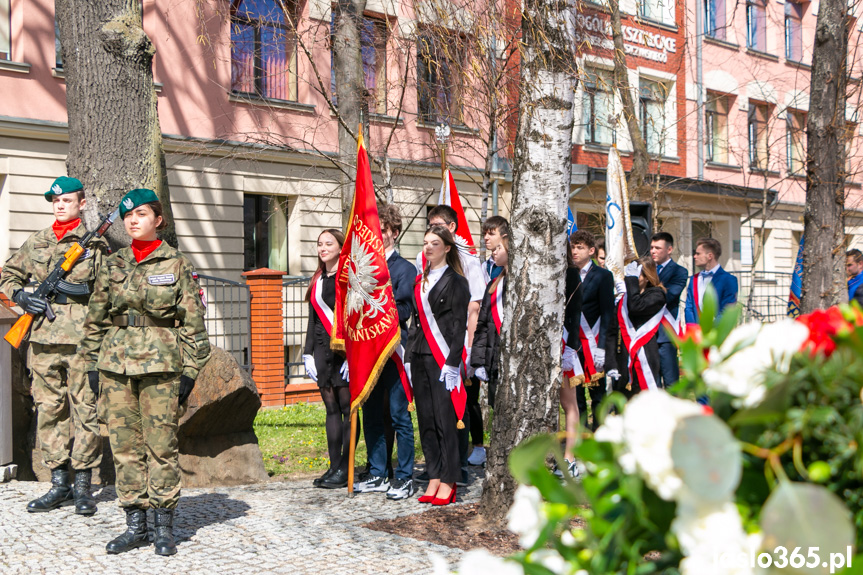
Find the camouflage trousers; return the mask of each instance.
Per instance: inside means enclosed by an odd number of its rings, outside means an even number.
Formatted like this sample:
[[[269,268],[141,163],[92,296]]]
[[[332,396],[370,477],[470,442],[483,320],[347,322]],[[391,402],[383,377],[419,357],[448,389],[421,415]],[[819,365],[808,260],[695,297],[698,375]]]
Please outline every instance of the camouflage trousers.
[[[100,370],[100,415],[107,424],[116,473],[116,490],[121,507],[160,508],[176,508],[180,493],[180,475],[178,449],[178,423],[181,413],[178,402],[180,373],[161,373],[137,376],[128,376]]]
[[[31,343],[29,363],[33,381],[32,392],[37,411],[37,438],[45,465],[53,470],[71,461],[72,468],[81,470],[98,467],[101,462],[101,440],[96,410],[96,399],[89,386],[83,356],[79,355],[75,345],[50,345]]]

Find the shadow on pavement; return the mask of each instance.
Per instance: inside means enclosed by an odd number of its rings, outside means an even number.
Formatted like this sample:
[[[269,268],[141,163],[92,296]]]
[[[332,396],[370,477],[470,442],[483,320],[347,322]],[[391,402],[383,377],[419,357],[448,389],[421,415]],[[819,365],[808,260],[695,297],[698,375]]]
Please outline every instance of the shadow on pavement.
[[[189,540],[201,528],[243,517],[252,508],[245,502],[233,499],[223,493],[206,493],[190,496],[181,496],[177,509],[174,522],[175,530],[175,536],[178,541]]]

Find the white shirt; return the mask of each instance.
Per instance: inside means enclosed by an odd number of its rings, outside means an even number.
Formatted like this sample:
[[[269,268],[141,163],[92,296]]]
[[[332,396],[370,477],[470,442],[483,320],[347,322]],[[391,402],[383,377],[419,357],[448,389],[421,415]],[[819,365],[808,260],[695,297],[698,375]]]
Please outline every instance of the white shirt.
[[[585,265],[580,271],[580,277],[582,282],[584,281],[589,270],[592,265],[592,260],[588,260],[588,261]]]
[[[426,293],[430,292],[432,288],[436,285],[448,267],[446,264],[441,267],[437,269],[430,270],[427,279],[427,285],[423,288]]]
[[[463,269],[464,275],[469,283],[470,294],[471,302],[476,301],[481,302],[484,296],[486,285],[483,276],[482,265],[477,257],[459,250],[460,261]],[[416,261],[416,266],[418,273],[422,274],[422,262],[423,252],[421,251],[417,254]]]
[[[704,270],[703,272],[699,272],[698,295],[699,308],[703,304],[703,297],[706,290],[707,285],[712,281],[713,275],[718,271],[721,266],[718,264],[710,270]],[[712,274],[709,276],[701,275],[706,272]]]
[[[395,249],[393,247],[392,249],[386,250],[385,253],[385,260],[388,261],[392,254],[395,253]]]

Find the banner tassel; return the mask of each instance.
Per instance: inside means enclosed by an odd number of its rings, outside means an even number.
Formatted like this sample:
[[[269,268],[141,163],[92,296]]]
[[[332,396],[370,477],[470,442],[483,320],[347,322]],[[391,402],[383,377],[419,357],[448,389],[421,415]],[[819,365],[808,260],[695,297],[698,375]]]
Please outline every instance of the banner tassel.
[[[466,428],[462,420],[459,420],[457,424],[457,429],[461,430]]]
[[[413,402],[411,402],[410,404],[409,402],[408,409],[407,407],[408,412],[414,412],[415,410],[415,406]]]

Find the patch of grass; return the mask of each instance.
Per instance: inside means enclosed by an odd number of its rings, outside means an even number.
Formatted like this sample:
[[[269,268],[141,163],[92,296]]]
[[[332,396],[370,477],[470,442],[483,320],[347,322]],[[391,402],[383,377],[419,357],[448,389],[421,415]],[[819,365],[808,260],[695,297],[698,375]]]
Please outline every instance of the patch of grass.
[[[263,409],[258,412],[254,424],[254,428],[263,456],[265,468],[270,476],[285,475],[300,477],[321,475],[331,464],[328,455],[325,425],[325,409],[322,403],[299,403],[276,409]],[[356,448],[356,465],[363,465],[367,459],[365,443],[361,433]],[[415,414],[412,414],[417,462],[422,460],[422,450],[420,445]],[[362,409],[359,414],[358,423],[362,423]],[[395,448],[393,456],[397,457]]]

